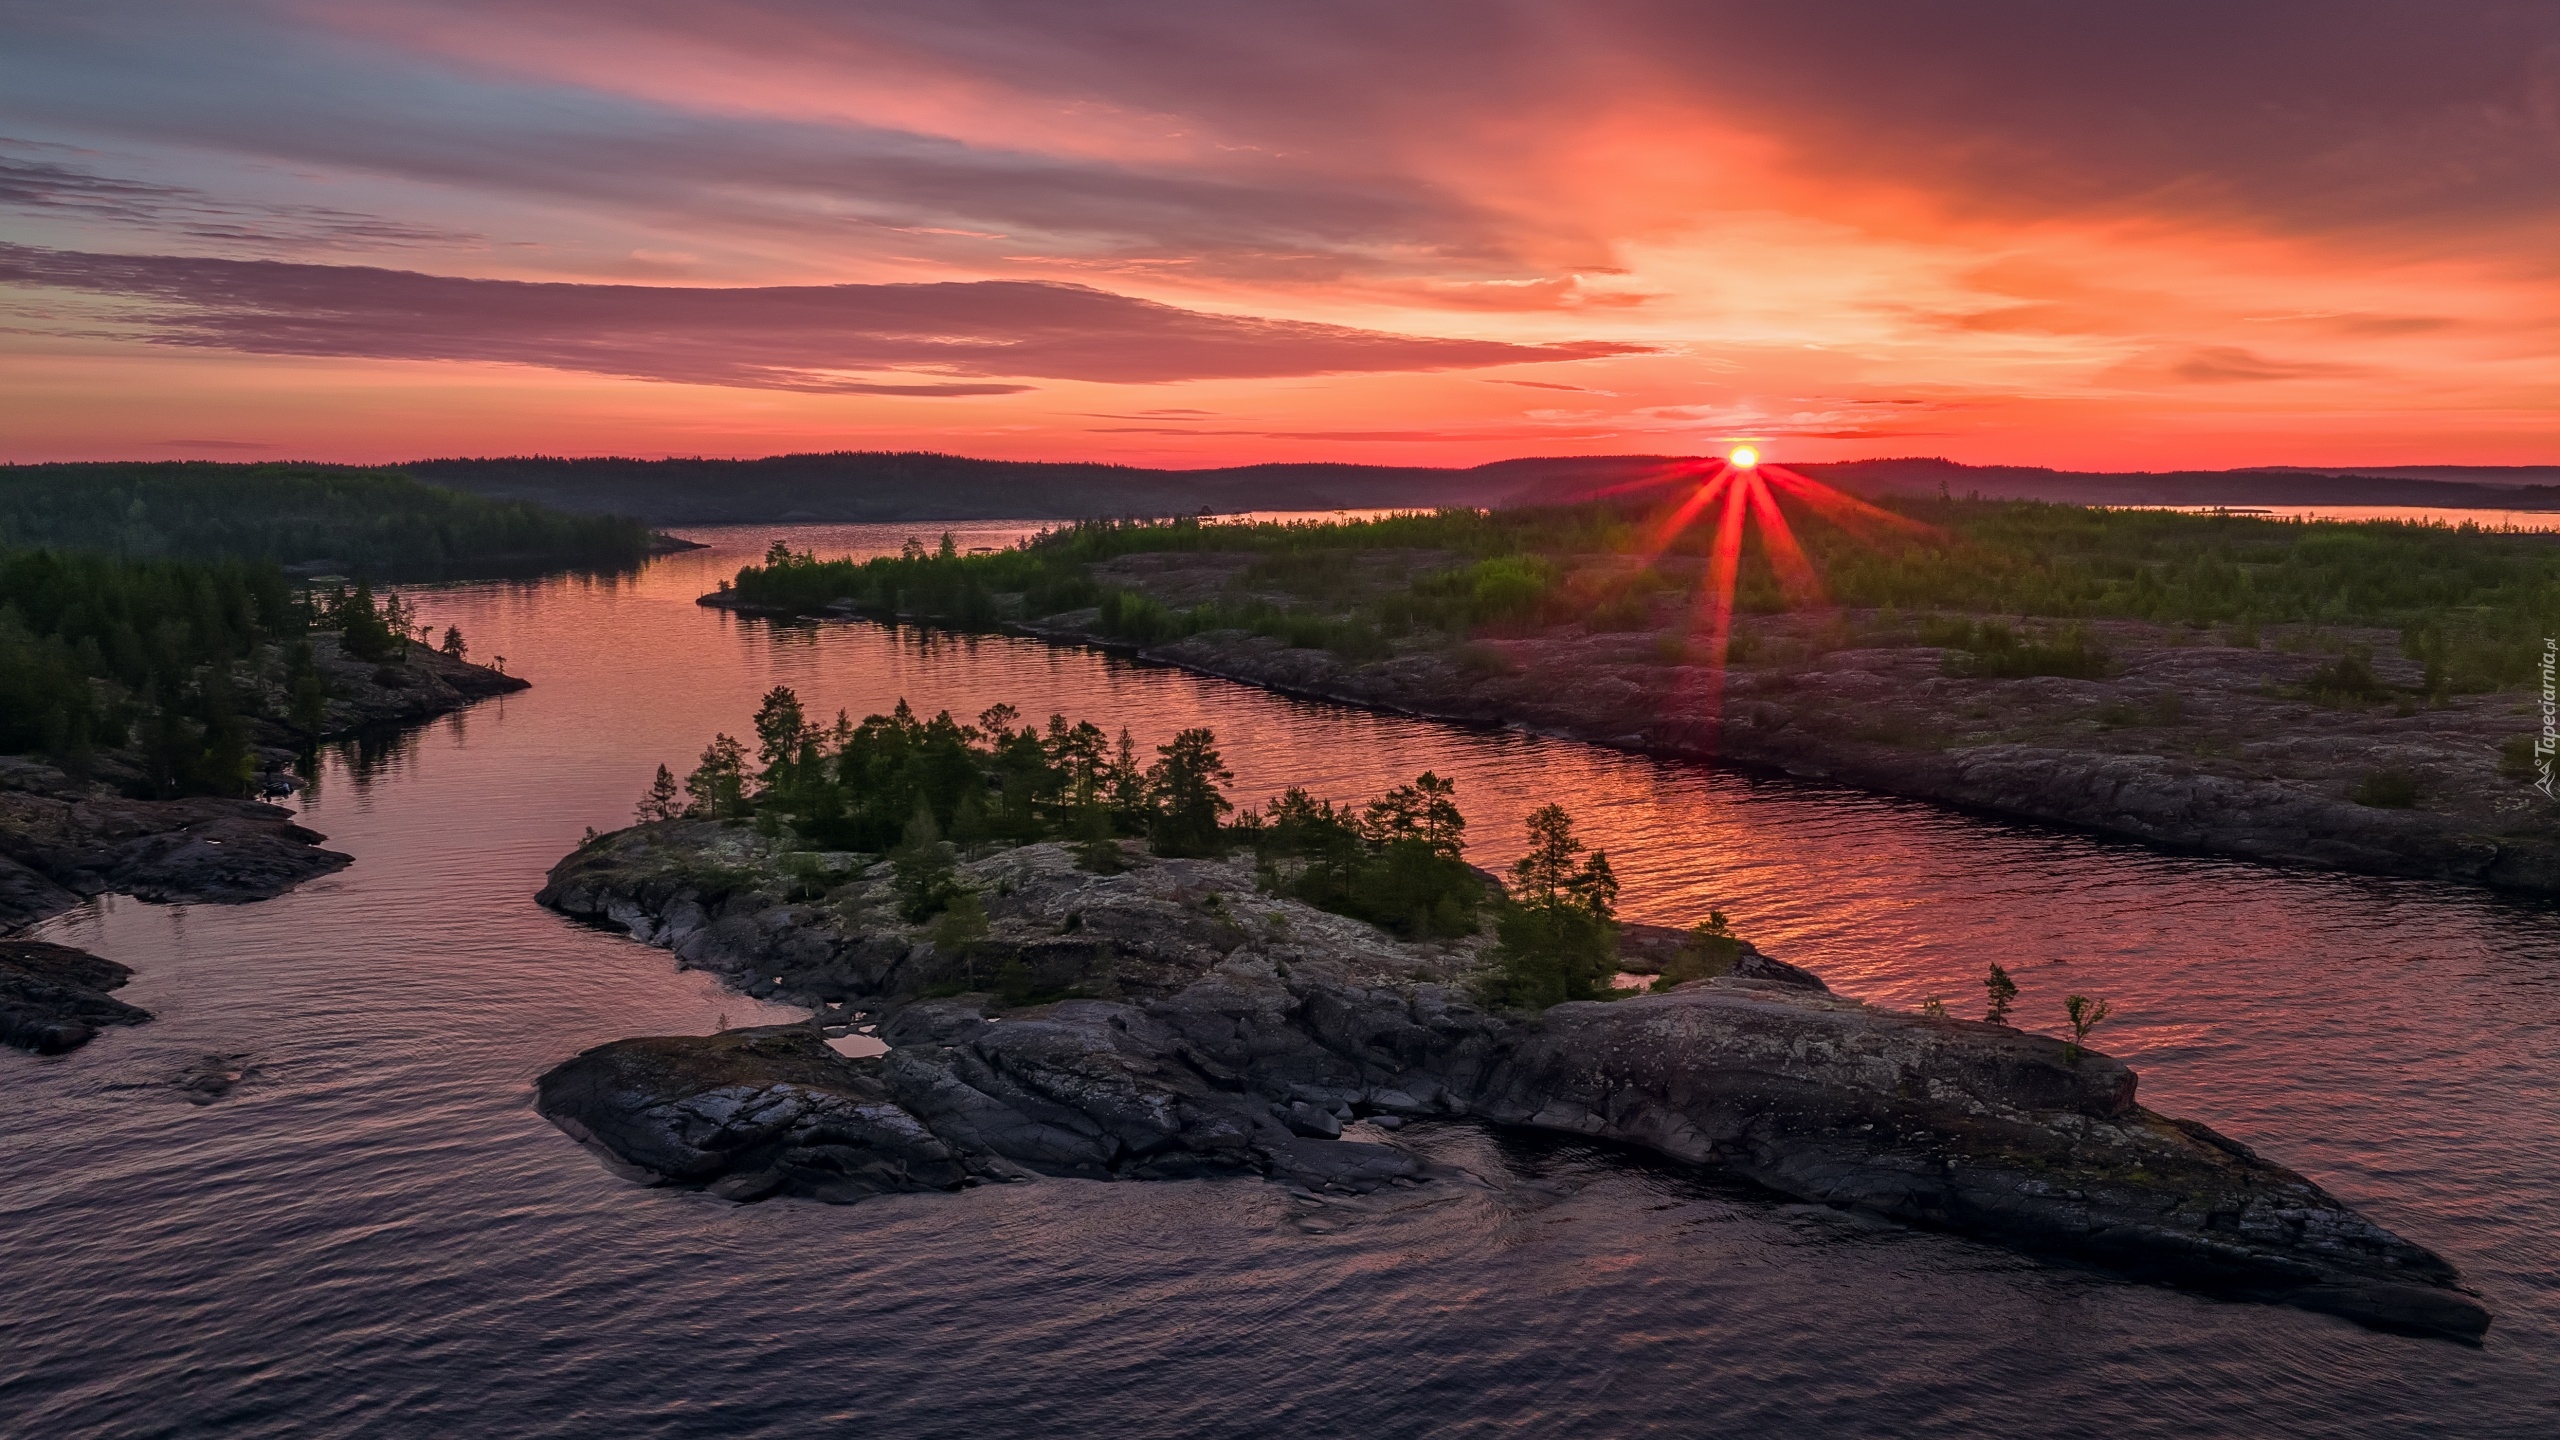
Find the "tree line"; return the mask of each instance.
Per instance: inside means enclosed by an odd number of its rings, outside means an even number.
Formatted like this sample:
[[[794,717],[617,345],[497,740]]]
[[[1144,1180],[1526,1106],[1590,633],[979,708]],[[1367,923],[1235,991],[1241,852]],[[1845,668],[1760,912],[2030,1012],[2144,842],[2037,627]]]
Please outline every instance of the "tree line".
[[[336,632],[347,655],[373,662],[396,660],[429,637],[396,594],[377,603],[369,583],[312,596],[295,589],[272,561],[128,559],[90,551],[0,551],[0,753],[38,755],[84,774],[103,752],[123,752],[151,794],[242,794],[256,775],[252,745],[260,724],[282,725],[307,742],[325,729],[329,688],[311,641],[316,632]],[[449,630],[444,649],[458,656],[467,648],[459,630]]]
[[[563,568],[626,569],[648,556],[653,539],[645,524],[618,516],[574,515],[529,502],[500,500],[420,482],[400,469],[261,463],[166,462],[0,466],[0,548],[73,548],[130,558],[271,560],[285,565],[322,560],[380,579],[524,573]]]
[[[1604,852],[1586,852],[1563,808],[1550,804],[1529,818],[1530,852],[1514,867],[1509,887],[1492,886],[1464,859],[1466,823],[1453,782],[1428,772],[1361,805],[1335,805],[1292,786],[1263,807],[1239,812],[1225,792],[1234,779],[1211,729],[1191,728],[1144,753],[1132,735],[1056,714],[1036,725],[1001,703],[965,723],[945,711],[924,718],[902,699],[890,713],[815,721],[789,686],[765,694],[748,740],[717,734],[684,777],[662,764],[636,809],[643,824],[700,818],[743,824],[812,848],[888,855],[901,918],[934,925],[940,941],[963,947],[984,931],[984,909],[956,874],[959,857],[971,847],[1059,841],[1071,846],[1082,869],[1112,874],[1129,862],[1123,841],[1139,840],[1160,857],[1252,853],[1263,889],[1370,922],[1405,939],[1454,939],[1480,933],[1489,907],[1498,937],[1482,988],[1489,1003],[1527,1009],[1616,994],[1618,885]]]

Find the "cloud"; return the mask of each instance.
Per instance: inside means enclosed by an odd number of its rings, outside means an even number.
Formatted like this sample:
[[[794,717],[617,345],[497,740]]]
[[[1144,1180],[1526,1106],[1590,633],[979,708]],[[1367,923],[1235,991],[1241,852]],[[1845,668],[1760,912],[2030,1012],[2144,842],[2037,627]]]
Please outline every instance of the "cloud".
[[[479,237],[458,230],[397,222],[382,217],[328,207],[225,201],[191,187],[118,177],[26,155],[27,150],[54,149],[0,139],[0,206],[32,215],[180,236],[245,248],[288,252],[471,244]]]
[[[1552,433],[1515,430],[1495,431],[1427,430],[1341,430],[1319,431],[1245,430],[1207,430],[1160,427],[1125,426],[1121,427],[1088,427],[1087,433],[1234,437],[1345,442],[1399,442],[1510,441],[1553,438]]]
[[[337,15],[315,12],[310,25],[274,24],[275,16],[148,3],[121,25],[59,13],[0,48],[0,91],[12,112],[130,142],[247,156],[299,170],[383,178],[479,200],[598,212],[685,229],[827,241],[833,249],[1135,269],[1176,265],[1188,274],[1326,281],[1357,271],[1420,273],[1503,265],[1500,219],[1445,188],[1373,166],[1253,163],[1223,151],[1186,159],[1054,153],[1027,134],[1017,143],[987,143],[836,115],[762,112],[723,99],[692,106],[525,74],[494,62],[463,67],[409,49],[352,43],[325,28]],[[502,17],[477,16],[460,26],[498,51],[511,48]],[[564,17],[564,23],[600,22],[589,50],[609,57],[617,45],[615,17]],[[784,65],[794,57],[769,54],[747,63]]]
[[[2361,373],[2360,367],[2328,362],[2274,360],[2239,347],[2218,346],[2197,348],[2168,367],[2168,374],[2190,383],[2211,384],[2279,381],[2343,376]]]
[[[751,0],[715,5],[623,0],[373,0],[319,16],[354,29],[366,16],[407,18],[383,33],[499,65],[511,52],[601,85],[634,54],[699,71],[696,93],[719,91],[719,75],[796,72],[810,94],[827,74],[882,90],[904,83],[963,98],[947,108],[1009,114],[1128,147],[1155,136],[1173,154],[1222,149],[1248,171],[1312,173],[1305,156],[1328,157],[1338,179],[1457,151],[1472,131],[1505,150],[1620,102],[1665,104],[1657,117],[1720,115],[1776,139],[1792,169],[1931,188],[1953,209],[2018,215],[2114,206],[2225,207],[2306,225],[2395,224],[2437,215],[2550,214],[2560,153],[2560,8],[2511,0],[2155,0],[2139,5],[2056,4],[2051,0],[1835,0],[1815,6],[1753,0],[1309,0],[1284,6],[1164,6],[1156,0],[948,0],[927,6],[820,0]],[[1583,216],[1509,215],[1517,230],[1578,237]]]
[[[962,396],[1019,393],[1022,378],[1126,383],[1464,369],[1643,353],[1645,346],[1599,341],[1540,344],[1422,337],[1304,322],[1198,312],[1076,285],[1030,281],[710,288],[523,282],[446,277],[366,267],[67,252],[0,244],[0,283],[65,289],[132,302],[119,312],[158,344],[262,354],[502,362],[683,383],[856,394]]]

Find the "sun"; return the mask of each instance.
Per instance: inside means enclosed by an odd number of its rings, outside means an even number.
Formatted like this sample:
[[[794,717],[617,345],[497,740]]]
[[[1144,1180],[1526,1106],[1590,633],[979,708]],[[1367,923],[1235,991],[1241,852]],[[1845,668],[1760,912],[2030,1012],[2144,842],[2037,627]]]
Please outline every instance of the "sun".
[[[1730,452],[1729,461],[1735,469],[1749,470],[1757,465],[1759,457],[1755,448],[1748,446],[1741,446]]]

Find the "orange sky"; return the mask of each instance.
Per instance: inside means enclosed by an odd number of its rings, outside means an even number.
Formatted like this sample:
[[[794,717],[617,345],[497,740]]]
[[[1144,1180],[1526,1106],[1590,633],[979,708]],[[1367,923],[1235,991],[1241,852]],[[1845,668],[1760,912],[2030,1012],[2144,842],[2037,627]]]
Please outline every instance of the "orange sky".
[[[491,453],[744,454],[874,447],[1191,466],[1295,458],[1459,465],[1523,454],[1700,452],[1752,439],[1780,460],[1914,454],[2095,469],[2560,461],[2560,9],[2470,0],[2072,7],[2018,0],[1782,7],[1740,3],[1081,4],[663,0],[279,0],[21,7],[0,88],[0,458],[399,458]]]

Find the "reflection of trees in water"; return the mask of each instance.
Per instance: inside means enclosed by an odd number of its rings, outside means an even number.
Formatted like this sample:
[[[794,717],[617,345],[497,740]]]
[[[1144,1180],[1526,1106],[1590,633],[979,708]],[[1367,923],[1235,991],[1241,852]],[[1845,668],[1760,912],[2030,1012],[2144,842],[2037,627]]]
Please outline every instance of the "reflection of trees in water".
[[[348,780],[360,794],[374,781],[400,767],[416,753],[421,731],[413,728],[364,733],[335,743],[329,748],[340,762]]]

